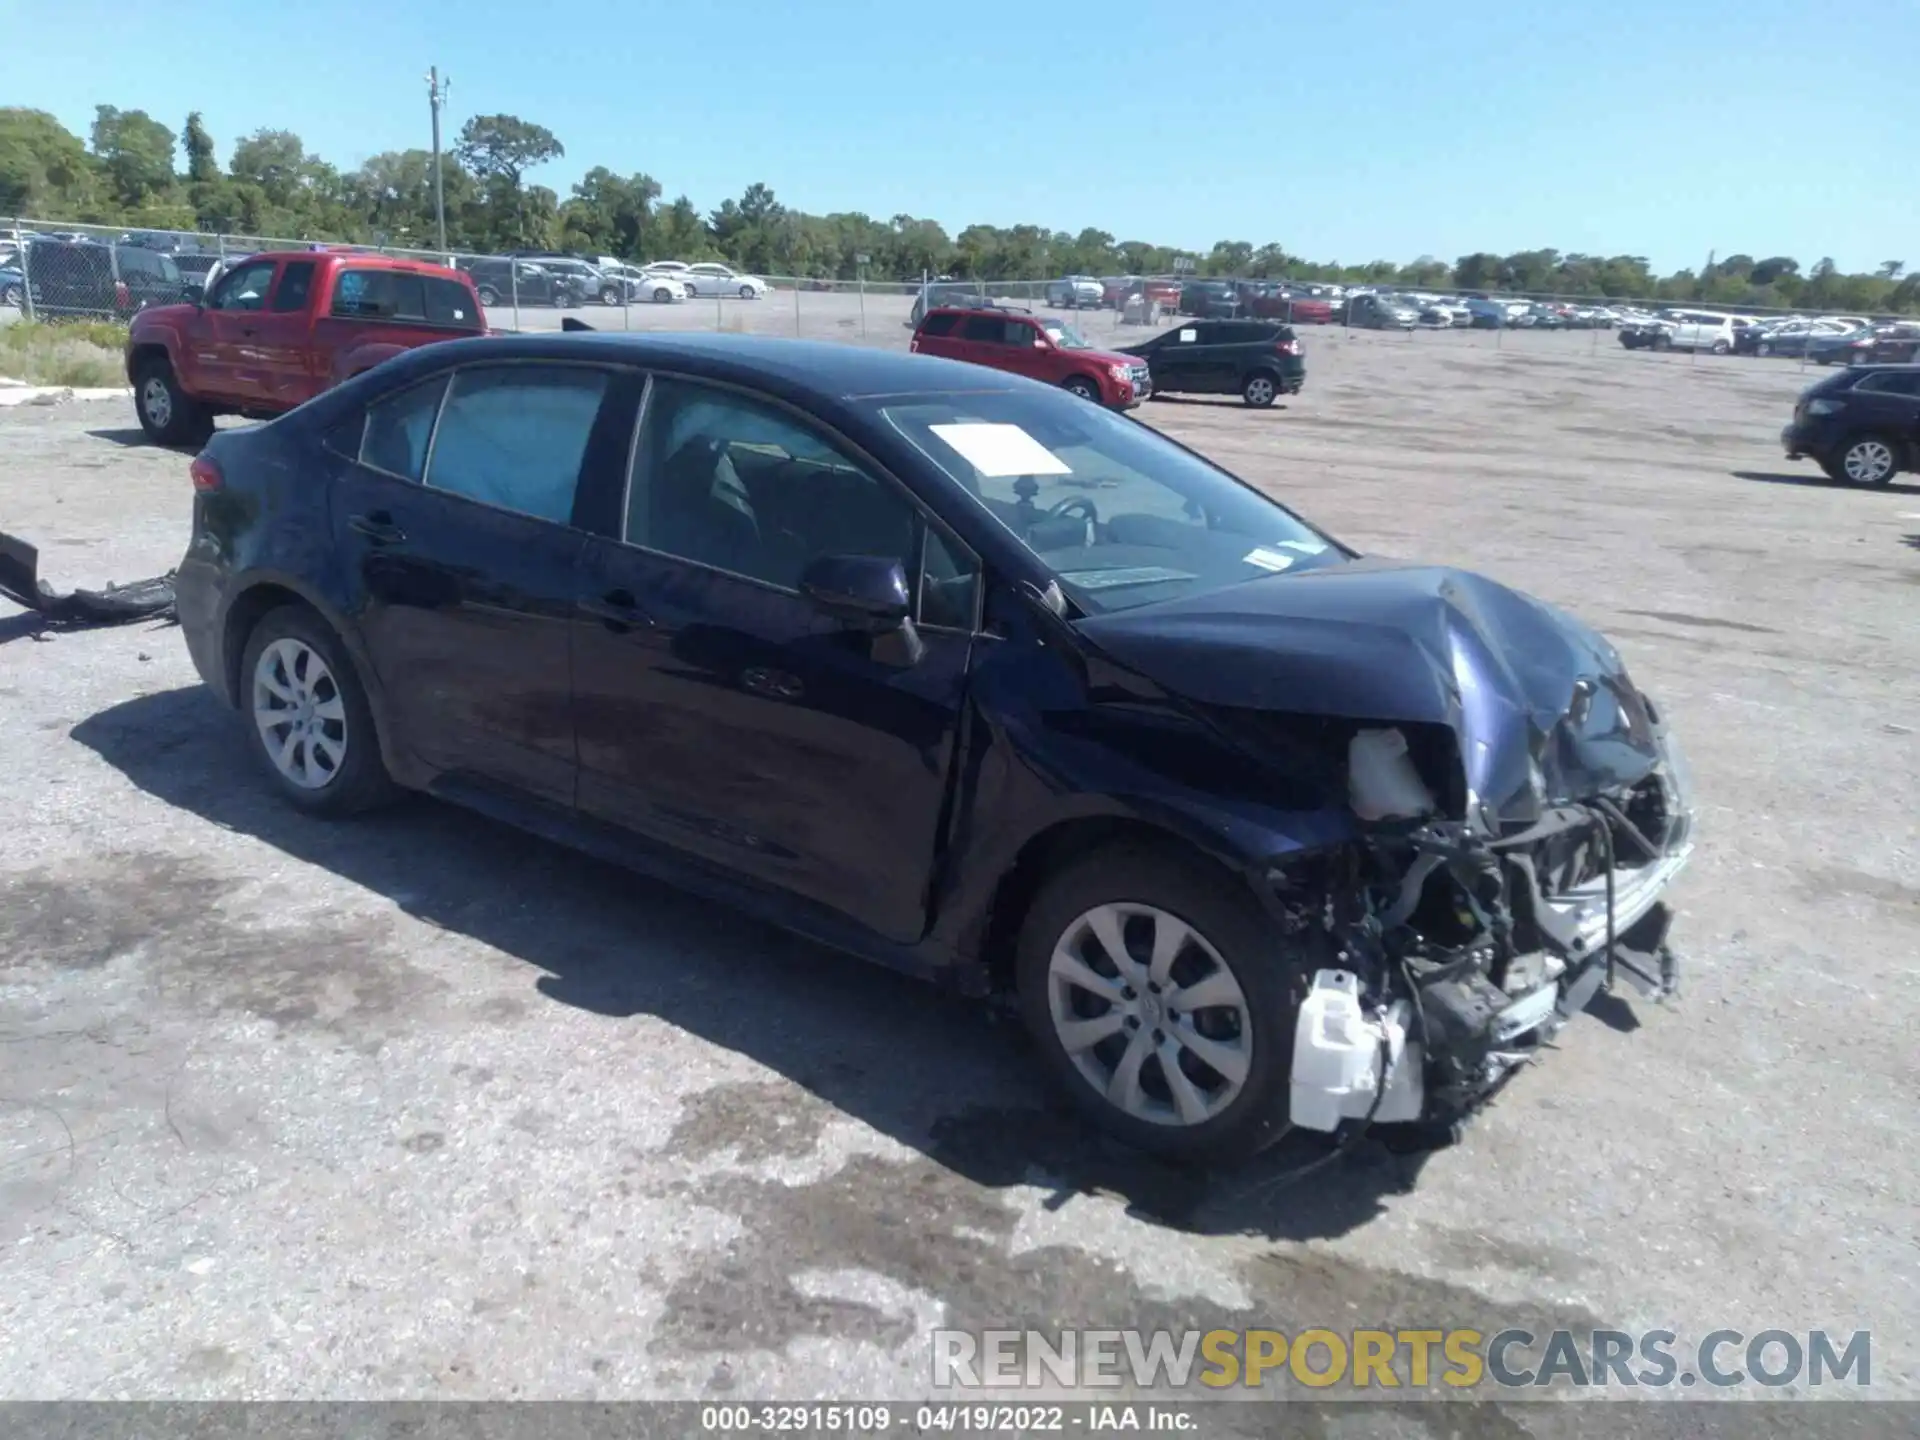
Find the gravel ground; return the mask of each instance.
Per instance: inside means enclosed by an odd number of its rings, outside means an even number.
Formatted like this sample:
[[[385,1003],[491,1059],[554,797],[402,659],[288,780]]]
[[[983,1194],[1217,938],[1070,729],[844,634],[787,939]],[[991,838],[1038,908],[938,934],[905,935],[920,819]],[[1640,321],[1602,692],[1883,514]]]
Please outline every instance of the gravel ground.
[[[1472,566],[1572,607],[1614,635],[1689,747],[1702,801],[1702,851],[1676,892],[1685,991],[1673,1005],[1605,1001],[1449,1149],[1418,1162],[1364,1146],[1339,1168],[1283,1193],[1270,1185],[1293,1151],[1225,1180],[1175,1176],[1101,1146],[1051,1104],[1019,1033],[984,1012],[431,801],[338,827],[290,813],[249,770],[240,731],[197,686],[177,633],[148,625],[43,640],[0,601],[0,810],[9,816],[0,893],[0,1397],[904,1397],[926,1388],[933,1325],[1646,1327],[1874,1331],[1873,1394],[1919,1396],[1914,1203],[1920,778],[1920,486],[1843,490],[1780,458],[1774,437],[1804,376],[1792,364],[1627,354],[1608,336],[1310,333],[1307,392],[1267,413],[1209,401],[1155,403],[1146,414],[1364,548]],[[124,403],[0,413],[0,528],[35,539],[56,588],[162,572],[181,554],[189,508],[184,459],[143,445]],[[1472,1435],[1559,1434],[1549,1406],[1464,1411]],[[781,298],[726,310],[777,317]]]

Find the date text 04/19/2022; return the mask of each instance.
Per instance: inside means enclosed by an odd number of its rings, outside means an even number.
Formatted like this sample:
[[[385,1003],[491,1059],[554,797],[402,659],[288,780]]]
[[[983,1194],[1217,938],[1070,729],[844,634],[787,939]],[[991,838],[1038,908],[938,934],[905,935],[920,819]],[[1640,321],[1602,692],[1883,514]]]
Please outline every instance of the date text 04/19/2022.
[[[1095,1433],[1137,1431],[1168,1433],[1195,1433],[1198,1420],[1186,1408],[1156,1404],[1017,1404],[966,1403],[924,1404],[912,1407],[858,1403],[704,1405],[700,1410],[701,1431],[722,1434],[844,1434],[849,1436],[975,1434]]]

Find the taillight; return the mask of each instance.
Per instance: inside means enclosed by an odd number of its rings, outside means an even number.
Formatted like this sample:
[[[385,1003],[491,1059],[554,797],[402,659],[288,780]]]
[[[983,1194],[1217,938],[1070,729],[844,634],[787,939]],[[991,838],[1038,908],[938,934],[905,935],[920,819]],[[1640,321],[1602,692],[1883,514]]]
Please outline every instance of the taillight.
[[[190,466],[190,471],[193,487],[196,493],[208,493],[222,490],[224,482],[222,473],[216,462],[203,453],[195,457]]]
[[[1279,353],[1289,355],[1299,355],[1303,353],[1301,344],[1296,338],[1277,342],[1275,349]]]
[[[128,307],[131,303],[130,291],[125,282],[115,282],[115,288],[116,300],[118,305],[123,308]]]

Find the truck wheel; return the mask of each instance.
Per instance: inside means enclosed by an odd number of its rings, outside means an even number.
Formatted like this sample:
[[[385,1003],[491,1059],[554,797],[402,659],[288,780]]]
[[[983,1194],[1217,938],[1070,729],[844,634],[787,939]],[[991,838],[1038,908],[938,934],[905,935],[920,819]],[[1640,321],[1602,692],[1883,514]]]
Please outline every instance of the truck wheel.
[[[211,436],[214,427],[212,414],[182,390],[169,362],[161,357],[143,361],[136,371],[135,388],[136,411],[143,430],[154,443],[170,446],[201,446]]]

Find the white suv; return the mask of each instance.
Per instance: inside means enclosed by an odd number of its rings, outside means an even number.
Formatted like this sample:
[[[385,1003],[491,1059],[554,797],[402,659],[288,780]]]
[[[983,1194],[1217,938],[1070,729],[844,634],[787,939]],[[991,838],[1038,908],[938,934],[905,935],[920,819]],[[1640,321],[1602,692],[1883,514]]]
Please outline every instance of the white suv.
[[[1671,324],[1670,344],[1672,348],[1686,350],[1705,350],[1715,354],[1729,354],[1734,350],[1735,328],[1732,316],[1715,312],[1688,310],[1669,310],[1664,316]]]

